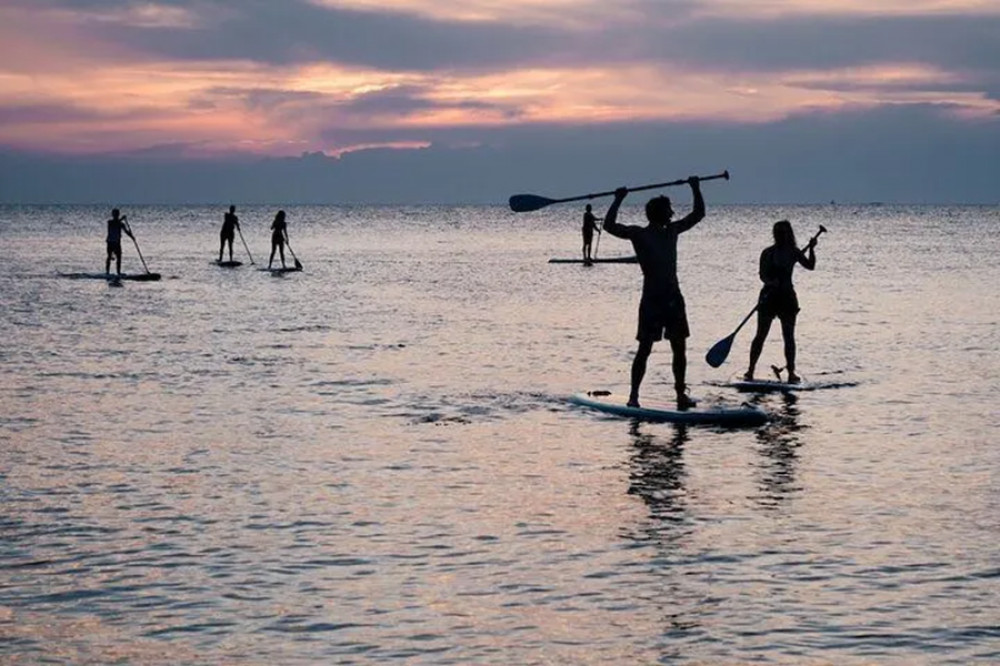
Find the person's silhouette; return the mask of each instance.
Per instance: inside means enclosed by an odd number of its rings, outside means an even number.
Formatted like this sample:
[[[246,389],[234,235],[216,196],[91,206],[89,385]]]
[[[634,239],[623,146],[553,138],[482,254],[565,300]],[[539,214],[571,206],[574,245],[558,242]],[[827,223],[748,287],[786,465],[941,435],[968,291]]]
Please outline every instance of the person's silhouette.
[[[127,216],[120,216],[120,210],[116,208],[112,210],[112,217],[107,222],[107,251],[105,273],[109,275],[111,261],[113,257],[116,259],[116,271],[117,275],[121,276],[121,261],[122,257],[121,236],[123,232],[133,239],[134,237],[126,221]]]
[[[583,234],[583,260],[585,264],[591,263],[593,258],[591,250],[594,232],[601,233],[601,230],[596,223],[602,219],[594,216],[591,205],[587,203],[583,217],[582,236]]]
[[[696,404],[686,393],[686,338],[690,335],[685,305],[677,277],[677,241],[679,234],[688,230],[705,217],[705,207],[698,178],[693,176],[688,179],[694,199],[692,212],[677,222],[671,222],[674,212],[669,198],[662,196],[648,200],[645,210],[649,225],[644,227],[618,224],[617,219],[619,209],[628,192],[627,188],[619,188],[605,218],[604,229],[614,236],[631,241],[643,274],[643,285],[638,317],[638,329],[636,337],[639,345],[631,367],[631,388],[628,405],[639,406],[639,391],[653,343],[664,338],[669,340],[673,356],[672,365],[678,409],[685,410]]]
[[[809,271],[815,268],[816,260],[814,250],[817,238],[811,239],[805,250],[800,250],[797,245],[792,227],[788,220],[780,220],[773,225],[774,244],[761,252],[759,264],[759,276],[763,283],[759,296],[757,314],[757,330],[750,347],[749,366],[743,378],[753,380],[755,369],[774,318],[778,318],[781,324],[788,382],[795,383],[801,381],[796,372],[796,355],[795,330],[797,315],[800,308],[792,280],[793,269],[797,263]]]
[[[274,219],[271,226],[272,234],[272,245],[268,268],[270,269],[274,258],[275,252],[279,251],[282,268],[286,268],[284,254],[285,236],[287,228],[285,211],[279,210]]]
[[[219,262],[223,261],[223,251],[228,241],[229,248],[229,262],[233,261],[233,245],[235,234],[235,230],[239,228],[238,218],[235,214],[235,206],[231,205],[228,212],[224,214],[224,219],[220,234]]]

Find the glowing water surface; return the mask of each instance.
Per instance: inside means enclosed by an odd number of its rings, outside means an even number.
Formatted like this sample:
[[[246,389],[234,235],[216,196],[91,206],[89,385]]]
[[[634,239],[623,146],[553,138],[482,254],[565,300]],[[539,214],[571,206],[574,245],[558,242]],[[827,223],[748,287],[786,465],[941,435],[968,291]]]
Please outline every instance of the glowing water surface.
[[[744,370],[752,327],[739,334],[727,364],[715,371],[700,360],[712,343],[730,333],[757,298],[757,255],[770,241],[770,223],[787,216],[803,242],[823,223],[817,271],[795,273],[800,300],[799,367],[804,377],[853,387],[755,398],[775,418],[764,428],[732,430],[629,423],[567,405],[570,392],[627,383],[640,278],[637,265],[549,265],[547,259],[578,254],[580,210],[567,205],[517,216],[501,207],[287,207],[290,238],[305,271],[278,277],[256,270],[267,258],[271,208],[241,208],[243,231],[256,262],[228,270],[213,266],[223,208],[145,207],[126,209],[149,268],[165,276],[158,284],[59,279],[55,273],[102,270],[104,208],[0,208],[0,361],[0,661],[158,664],[391,662],[406,658],[433,663],[986,663],[1000,661],[1000,449],[997,445],[1000,330],[1000,209],[979,207],[711,207],[709,217],[680,242],[680,274],[691,322],[689,382],[696,397],[737,403],[748,396],[714,384]],[[670,395],[669,352],[656,348],[644,395],[666,399]],[[782,364],[776,327],[760,365]],[[608,236],[599,245],[603,257],[630,253],[627,245]],[[125,241],[125,269],[142,271],[134,246]],[[637,206],[622,213],[627,223],[641,221]]]

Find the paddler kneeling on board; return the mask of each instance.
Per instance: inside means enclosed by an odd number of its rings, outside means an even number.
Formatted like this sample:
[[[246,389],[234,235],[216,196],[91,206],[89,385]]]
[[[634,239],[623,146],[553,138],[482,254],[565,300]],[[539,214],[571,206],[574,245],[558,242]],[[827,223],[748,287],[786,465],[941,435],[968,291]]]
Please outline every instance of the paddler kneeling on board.
[[[627,188],[619,188],[606,214],[603,229],[614,236],[631,241],[643,274],[643,285],[638,317],[638,331],[636,336],[639,346],[631,366],[631,387],[628,406],[639,407],[639,391],[653,343],[666,338],[670,343],[673,357],[672,364],[678,410],[687,410],[697,403],[687,395],[686,376],[686,339],[690,335],[684,300],[680,290],[677,274],[677,241],[679,234],[687,231],[705,217],[705,206],[698,177],[692,176],[687,181],[693,193],[693,209],[687,216],[676,222],[671,222],[674,214],[669,197],[661,196],[650,199],[645,208],[648,225],[644,227],[618,224],[617,217],[620,205],[628,193]]]
[[[780,220],[773,225],[774,244],[761,252],[759,263],[759,276],[763,284],[759,295],[757,315],[757,331],[751,344],[748,370],[744,375],[745,381],[753,380],[755,369],[774,318],[778,318],[781,324],[788,383],[799,383],[800,377],[795,373],[796,355],[795,330],[797,314],[800,308],[792,281],[792,273],[796,264],[801,264],[806,270],[814,270],[816,264],[815,247],[818,235],[811,239],[805,250],[799,250],[792,227],[788,220]],[[780,382],[779,370],[774,370]]]
[[[120,210],[116,208],[112,210],[112,218],[107,221],[107,252],[105,273],[109,274],[112,257],[116,257],[116,271],[117,275],[121,276],[121,261],[122,257],[121,238],[122,232],[134,239],[134,237],[126,221],[127,216],[120,216]]]

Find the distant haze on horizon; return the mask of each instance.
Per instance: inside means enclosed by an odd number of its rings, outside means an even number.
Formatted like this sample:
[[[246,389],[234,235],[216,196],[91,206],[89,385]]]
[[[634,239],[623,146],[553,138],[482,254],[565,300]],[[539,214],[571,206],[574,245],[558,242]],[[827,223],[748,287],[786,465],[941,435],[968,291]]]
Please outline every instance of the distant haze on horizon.
[[[772,0],[755,4],[730,0],[467,0],[459,4],[426,0],[4,0],[0,13],[0,203],[503,203],[510,194],[525,192],[560,197],[731,170],[733,180],[705,187],[713,203],[1000,203],[1000,3],[992,0]]]

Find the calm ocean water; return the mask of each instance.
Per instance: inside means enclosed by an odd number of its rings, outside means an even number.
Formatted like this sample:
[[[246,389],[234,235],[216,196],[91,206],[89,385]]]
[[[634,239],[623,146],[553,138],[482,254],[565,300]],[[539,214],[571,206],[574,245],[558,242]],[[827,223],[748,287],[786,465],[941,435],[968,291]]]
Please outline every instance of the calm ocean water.
[[[463,663],[616,663],[959,664],[1000,662],[1000,407],[1000,272],[999,207],[714,206],[708,186],[709,216],[680,242],[680,275],[691,323],[689,380],[694,396],[737,404],[746,397],[718,384],[743,371],[753,327],[739,333],[727,364],[712,370],[701,358],[751,310],[758,289],[757,258],[776,219],[790,218],[802,243],[823,224],[816,271],[795,273],[800,300],[799,368],[804,377],[842,387],[756,400],[774,418],[764,428],[735,430],[629,423],[566,404],[573,391],[627,384],[641,275],[635,265],[548,265],[547,258],[577,256],[581,207],[561,206],[518,216],[501,207],[288,207],[290,239],[305,272],[275,278],[248,264],[234,271],[214,267],[222,207],[125,207],[150,270],[164,274],[163,281],[111,287],[101,280],[67,280],[56,273],[103,270],[104,207],[0,207],[0,500],[0,663],[174,664]],[[238,210],[257,265],[266,262],[273,207]],[[656,347],[643,393],[647,400],[670,397],[669,352]],[[783,364],[777,327],[760,366]],[[598,247],[601,256],[629,254],[627,244],[608,236]],[[125,271],[142,271],[135,249],[125,238]],[[637,207],[624,210],[624,222],[640,223]]]

